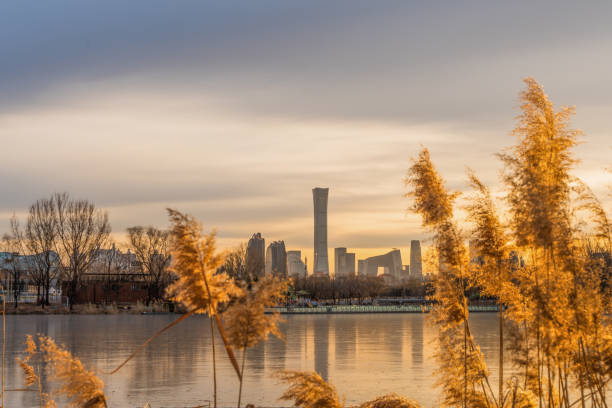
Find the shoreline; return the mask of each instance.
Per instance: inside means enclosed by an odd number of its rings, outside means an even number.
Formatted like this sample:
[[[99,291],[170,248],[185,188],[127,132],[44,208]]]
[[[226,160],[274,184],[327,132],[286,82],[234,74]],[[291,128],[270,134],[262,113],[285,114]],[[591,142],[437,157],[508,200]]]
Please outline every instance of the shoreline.
[[[137,307],[135,305],[125,306],[108,305],[96,307],[95,305],[75,305],[71,311],[65,305],[50,305],[43,308],[29,304],[23,304],[16,310],[11,306],[6,308],[6,315],[115,315],[119,314],[142,315],[155,315],[178,314],[183,313]],[[335,305],[310,307],[302,306],[298,307],[290,306],[275,307],[266,309],[265,314],[278,313],[284,315],[297,314],[295,315],[352,314],[408,313],[429,313],[432,305],[420,304],[411,304],[409,305]],[[468,305],[469,313],[493,313],[498,311],[498,305]]]
[[[412,305],[404,305],[400,306],[392,305],[338,305],[307,307],[278,307],[265,309],[267,314],[275,313],[284,314],[368,314],[391,313],[429,313],[431,309],[431,305],[426,305],[414,304]],[[475,313],[498,312],[498,305],[468,305],[469,312]]]

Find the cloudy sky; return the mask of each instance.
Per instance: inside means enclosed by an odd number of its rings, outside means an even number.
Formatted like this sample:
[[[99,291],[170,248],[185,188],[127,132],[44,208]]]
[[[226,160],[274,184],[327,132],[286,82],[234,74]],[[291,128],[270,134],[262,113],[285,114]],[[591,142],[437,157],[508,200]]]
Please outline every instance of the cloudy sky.
[[[324,1],[104,1],[97,2],[4,0],[0,5],[0,158],[2,232],[13,212],[22,217],[30,203],[57,190],[90,200],[108,210],[116,240],[121,240],[126,227],[139,224],[167,225],[164,207],[171,206],[194,214],[208,226],[218,228],[221,246],[229,247],[247,239],[252,232],[261,231],[268,240],[284,239],[289,249],[301,249],[312,259],[312,187],[329,187],[329,247],[346,246],[364,256],[400,247],[407,263],[409,240],[426,237],[417,218],[407,213],[403,178],[412,158],[424,144],[452,188],[465,191],[465,166],[470,166],[490,185],[498,184],[500,165],[493,154],[514,143],[510,133],[518,113],[518,96],[524,76],[536,77],[556,104],[577,106],[574,124],[587,134],[577,152],[582,161],[576,172],[603,196],[611,177],[602,170],[612,164],[612,23],[612,2],[550,2]]]

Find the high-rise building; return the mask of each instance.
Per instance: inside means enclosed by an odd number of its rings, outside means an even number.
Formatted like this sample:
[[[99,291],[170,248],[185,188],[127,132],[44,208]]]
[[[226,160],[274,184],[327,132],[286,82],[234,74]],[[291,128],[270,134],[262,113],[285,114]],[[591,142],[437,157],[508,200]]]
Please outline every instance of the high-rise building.
[[[395,249],[383,255],[375,256],[363,260],[359,260],[359,270],[358,268],[359,275],[372,276],[377,276],[378,274],[379,268],[384,268],[384,273],[392,276],[396,279],[401,279],[402,263],[400,249]]]
[[[411,240],[410,261],[410,277],[416,279],[422,279],[423,276],[422,271],[422,267],[421,246],[419,240]]]
[[[268,247],[266,251],[265,264],[265,273],[267,276],[270,275],[286,277],[287,275],[287,255],[285,247],[284,241],[273,241]]]
[[[314,214],[314,261],[313,274],[324,274],[329,275],[328,249],[327,246],[327,210],[328,196],[329,188],[316,188],[312,190],[313,194]]]
[[[297,250],[287,251],[287,268],[288,276],[296,276],[301,278],[306,277],[307,273],[306,272],[306,267],[305,263],[301,260],[301,251]]]
[[[247,247],[246,258],[247,266],[254,271],[257,276],[263,276],[265,268],[265,240],[259,232],[252,235],[248,242]]]
[[[342,247],[340,248],[334,248],[334,259],[335,267],[334,271],[335,277],[355,276],[355,254],[347,252],[346,248]]]

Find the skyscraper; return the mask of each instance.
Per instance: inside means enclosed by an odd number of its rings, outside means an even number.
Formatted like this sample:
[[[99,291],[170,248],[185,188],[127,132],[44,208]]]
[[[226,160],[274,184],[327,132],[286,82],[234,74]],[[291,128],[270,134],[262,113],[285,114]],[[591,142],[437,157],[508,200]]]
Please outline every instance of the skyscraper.
[[[265,265],[265,272],[266,276],[271,275],[285,277],[287,276],[287,255],[285,247],[284,241],[273,241],[268,247],[266,252]]]
[[[422,279],[423,276],[422,271],[422,267],[421,248],[419,240],[411,240],[410,261],[410,278]]]
[[[313,188],[314,219],[314,264],[313,273],[318,274],[324,274],[329,275],[328,251],[327,244],[327,218],[328,188],[317,188]]]
[[[265,260],[265,240],[259,232],[252,235],[248,242],[247,247],[246,256],[247,260],[247,264],[249,268],[255,271],[258,276],[263,276],[264,272]]]

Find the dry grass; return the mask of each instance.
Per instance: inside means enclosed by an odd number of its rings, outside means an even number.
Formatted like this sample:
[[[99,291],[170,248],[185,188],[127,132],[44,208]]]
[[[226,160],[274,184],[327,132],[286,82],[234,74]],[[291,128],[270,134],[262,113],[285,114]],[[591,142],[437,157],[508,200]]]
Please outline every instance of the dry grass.
[[[37,385],[40,397],[40,406],[48,408],[57,406],[51,396],[62,396],[69,400],[69,407],[78,408],[107,408],[106,399],[103,390],[104,384],[93,372],[86,369],[78,358],[74,357],[71,353],[56,344],[50,337],[38,336],[38,344],[31,336],[27,336],[25,353],[27,357],[17,360],[25,375],[24,384],[26,388]],[[55,386],[51,393],[44,392],[41,379],[44,375],[46,382]]]
[[[282,400],[293,401],[295,407],[308,408],[344,408],[344,403],[340,399],[334,386],[326,382],[315,372],[281,371],[277,375],[281,381],[290,385],[280,398]]]
[[[394,393],[382,396],[370,401],[368,401],[359,405],[359,408],[421,408],[421,405],[414,401]]]

